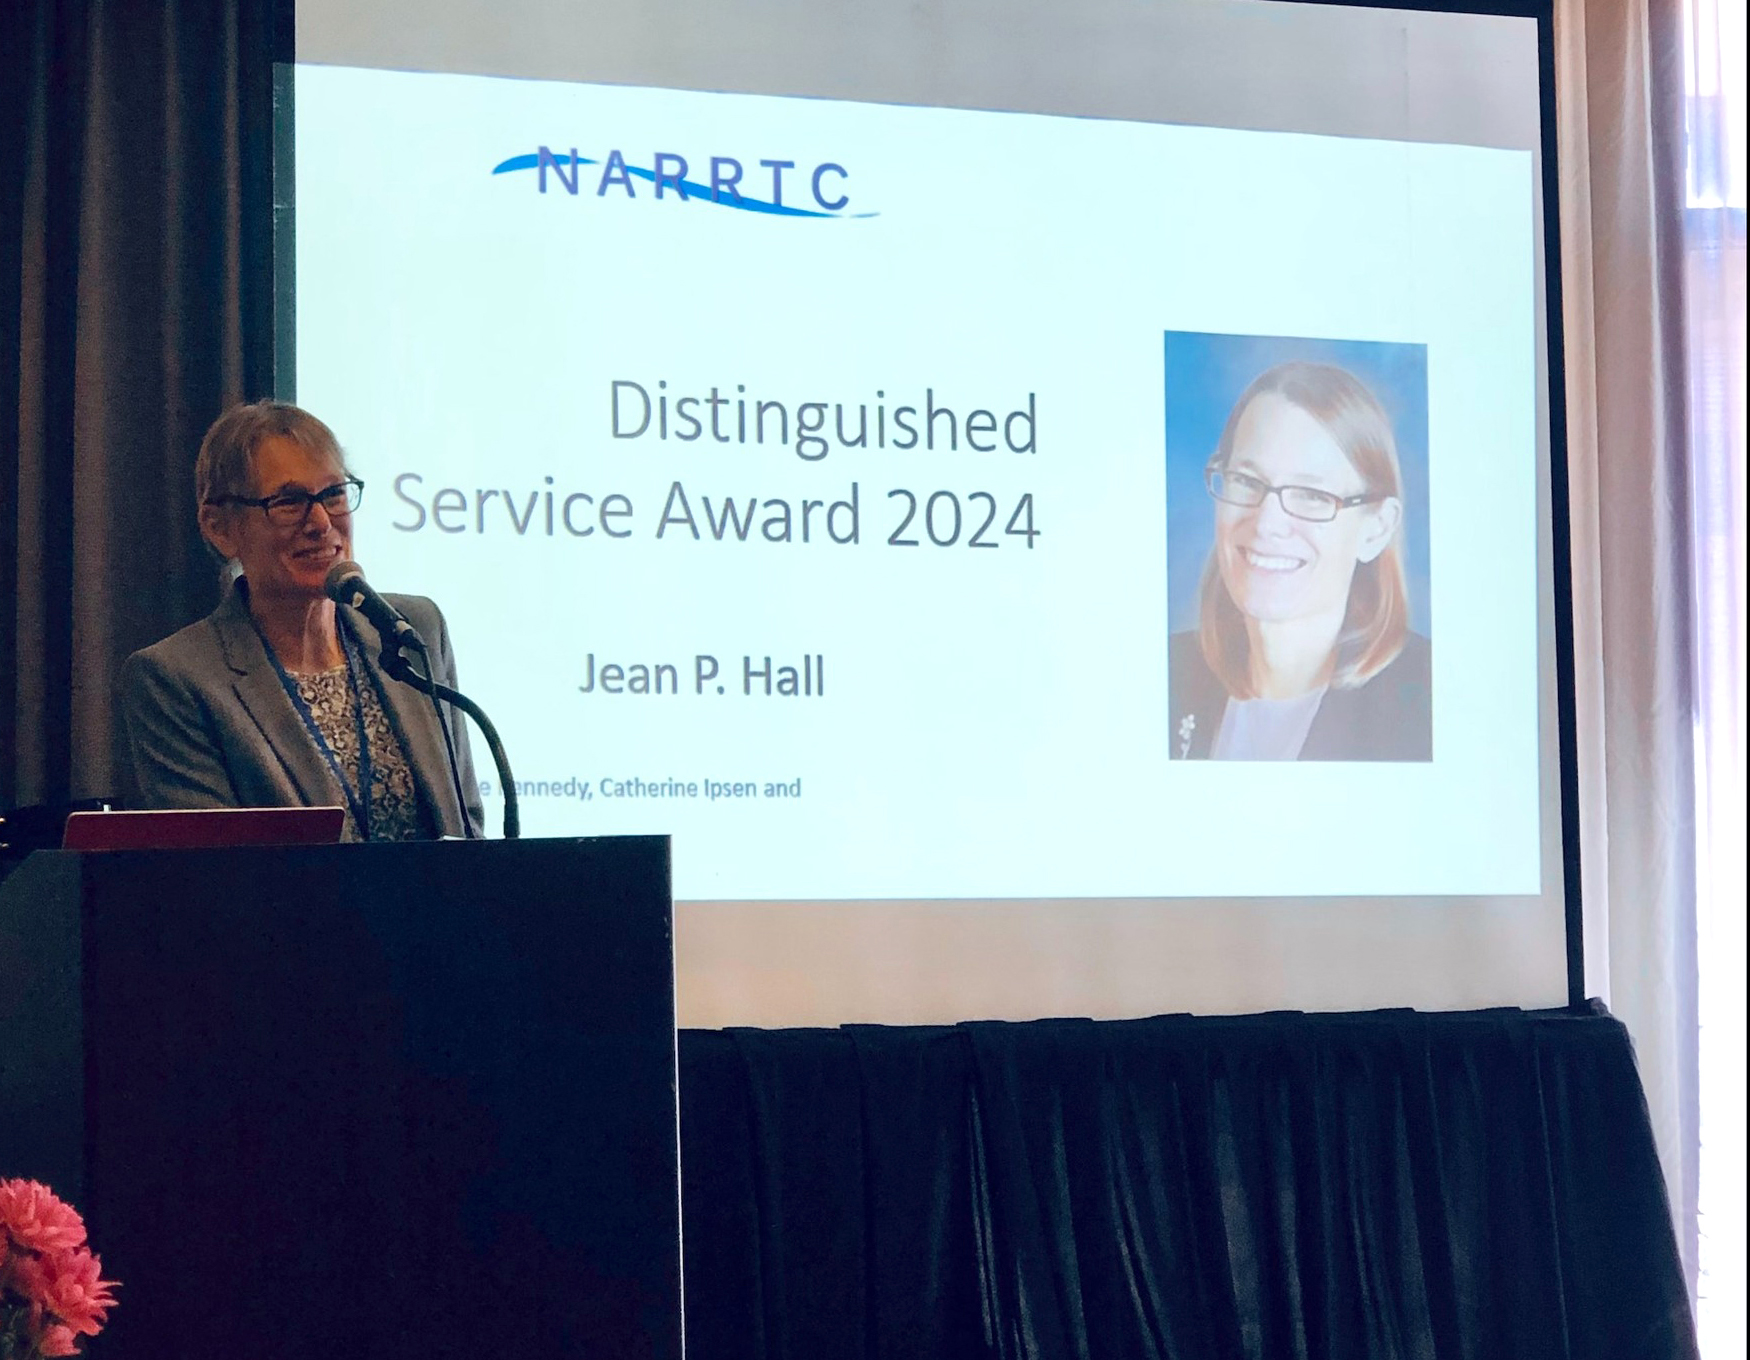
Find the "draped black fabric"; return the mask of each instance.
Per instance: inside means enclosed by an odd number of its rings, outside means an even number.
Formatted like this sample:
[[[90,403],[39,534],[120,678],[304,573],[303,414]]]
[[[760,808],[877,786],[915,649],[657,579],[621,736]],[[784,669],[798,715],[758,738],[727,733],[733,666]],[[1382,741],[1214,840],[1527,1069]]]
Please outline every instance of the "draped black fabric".
[[[225,404],[272,393],[272,59],[276,22],[274,0],[8,0],[0,6],[0,598],[11,606],[0,610],[0,807],[114,793],[112,682],[121,658],[211,610],[218,576],[195,527],[191,469],[202,432]]]
[[[952,1028],[683,1032],[680,1039],[683,1212],[689,1355],[699,1360],[912,1360],[928,1356],[1023,1360],[1649,1360],[1696,1355],[1685,1287],[1647,1115],[1626,1032],[1607,1014],[1497,1012],[975,1023]]]

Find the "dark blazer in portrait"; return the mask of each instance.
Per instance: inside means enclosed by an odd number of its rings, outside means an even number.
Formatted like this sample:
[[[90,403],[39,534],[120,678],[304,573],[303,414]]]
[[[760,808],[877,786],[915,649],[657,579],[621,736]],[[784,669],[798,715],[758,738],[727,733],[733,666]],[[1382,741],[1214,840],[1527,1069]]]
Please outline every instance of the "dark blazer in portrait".
[[[246,609],[247,582],[238,581],[212,615],[127,658],[119,683],[120,707],[131,756],[133,782],[128,805],[148,809],[346,805],[346,798],[288,696]],[[440,728],[429,697],[381,671],[374,630],[356,610],[336,605],[338,622],[357,642],[368,674],[377,682],[388,717],[406,752],[425,823],[444,835],[460,836],[483,827],[483,813],[463,715],[448,711],[467,808],[458,808]],[[435,679],[455,688],[455,667],[443,615],[428,598],[387,595],[428,644]]]
[[[1398,657],[1366,683],[1354,689],[1329,689],[1323,697],[1299,757],[1300,761],[1426,761],[1432,759],[1431,652],[1429,640],[1411,633]],[[1208,665],[1195,630],[1173,634],[1169,640],[1169,746],[1173,759],[1208,759],[1230,695]]]

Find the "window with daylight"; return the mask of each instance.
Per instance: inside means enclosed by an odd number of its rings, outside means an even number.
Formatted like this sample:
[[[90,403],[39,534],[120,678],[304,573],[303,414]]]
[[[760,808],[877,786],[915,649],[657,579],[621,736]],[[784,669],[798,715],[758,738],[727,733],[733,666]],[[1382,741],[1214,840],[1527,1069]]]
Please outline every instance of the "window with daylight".
[[[1742,0],[1686,0],[1686,173],[1685,233],[1694,622],[1700,1144],[1698,1321],[1703,1355],[1717,1357],[1745,1354],[1746,1203],[1745,740],[1745,369],[1746,365],[1745,8]]]

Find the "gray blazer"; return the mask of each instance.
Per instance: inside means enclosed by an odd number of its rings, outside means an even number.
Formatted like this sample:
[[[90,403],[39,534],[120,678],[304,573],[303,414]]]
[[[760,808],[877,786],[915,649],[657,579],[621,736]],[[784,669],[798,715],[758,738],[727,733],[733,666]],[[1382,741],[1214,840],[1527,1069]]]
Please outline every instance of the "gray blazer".
[[[121,715],[131,753],[134,784],[128,805],[148,809],[345,805],[345,796],[289,698],[247,613],[246,585],[238,583],[211,616],[127,658],[119,682]],[[359,643],[367,668],[379,678],[388,716],[405,749],[425,821],[445,835],[465,835],[463,816],[451,780],[442,735],[429,697],[381,672],[374,630],[358,612],[337,605],[338,621]],[[443,615],[429,599],[391,594],[387,597],[427,640],[436,680],[455,688],[455,668]],[[478,834],[484,822],[463,713],[446,706],[465,796],[467,824]]]

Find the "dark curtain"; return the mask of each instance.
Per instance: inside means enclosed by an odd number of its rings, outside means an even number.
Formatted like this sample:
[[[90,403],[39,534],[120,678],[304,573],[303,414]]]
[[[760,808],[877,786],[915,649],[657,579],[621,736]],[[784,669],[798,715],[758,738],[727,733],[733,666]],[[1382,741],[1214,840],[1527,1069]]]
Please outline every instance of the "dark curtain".
[[[1668,1206],[1626,1030],[1610,1016],[1510,1012],[975,1023],[949,1029],[683,1032],[679,1045],[687,1343],[694,1360],[978,1360],[1660,1360],[1697,1354]]]
[[[272,0],[8,0],[0,6],[0,524],[0,706],[0,807],[105,795],[116,791],[112,680],[124,656],[208,612],[217,599],[217,572],[195,529],[191,470],[200,435],[225,404],[270,393],[272,344],[272,67],[277,27]]]

